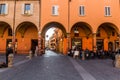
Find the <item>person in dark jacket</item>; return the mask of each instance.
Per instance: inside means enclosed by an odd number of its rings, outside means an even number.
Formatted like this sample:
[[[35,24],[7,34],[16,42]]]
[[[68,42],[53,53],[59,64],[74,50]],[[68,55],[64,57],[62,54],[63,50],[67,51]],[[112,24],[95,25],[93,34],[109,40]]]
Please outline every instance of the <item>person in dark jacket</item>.
[[[113,61],[112,62],[113,67],[115,67],[115,57],[116,53],[114,52],[113,51],[111,57]]]
[[[13,54],[12,44],[8,44],[8,46],[6,50],[6,64],[8,67],[8,58],[9,54]]]

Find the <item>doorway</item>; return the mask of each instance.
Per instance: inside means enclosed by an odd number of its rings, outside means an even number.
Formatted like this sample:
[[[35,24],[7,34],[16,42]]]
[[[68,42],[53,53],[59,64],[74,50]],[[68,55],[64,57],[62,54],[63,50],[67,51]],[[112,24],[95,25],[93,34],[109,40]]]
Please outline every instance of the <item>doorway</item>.
[[[31,49],[34,55],[35,51],[37,45],[38,47],[38,40],[36,39],[32,39],[31,42]]]
[[[108,44],[108,49],[109,51],[113,51],[113,44],[114,43],[110,42]]]
[[[82,39],[80,38],[72,38],[72,47],[74,47],[74,46],[78,49],[82,49]]]

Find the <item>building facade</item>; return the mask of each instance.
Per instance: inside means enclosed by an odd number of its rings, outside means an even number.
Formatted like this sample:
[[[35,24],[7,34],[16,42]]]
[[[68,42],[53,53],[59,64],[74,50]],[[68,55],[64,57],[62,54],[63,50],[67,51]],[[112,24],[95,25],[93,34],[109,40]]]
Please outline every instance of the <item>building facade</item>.
[[[120,47],[119,43],[120,41],[120,4],[119,0],[62,0],[64,1],[56,0],[5,0],[1,0],[0,3],[0,53],[4,53],[8,44],[11,43],[14,45],[14,50],[18,53],[27,53],[32,49],[33,51],[38,44],[39,50],[44,50],[45,46],[45,32],[52,27],[54,27],[59,28],[62,32],[64,36],[62,41],[63,47],[63,53],[66,54],[68,49],[73,48],[71,47],[75,45],[82,49],[87,49],[95,51],[98,50],[102,49],[107,50],[114,50]]]

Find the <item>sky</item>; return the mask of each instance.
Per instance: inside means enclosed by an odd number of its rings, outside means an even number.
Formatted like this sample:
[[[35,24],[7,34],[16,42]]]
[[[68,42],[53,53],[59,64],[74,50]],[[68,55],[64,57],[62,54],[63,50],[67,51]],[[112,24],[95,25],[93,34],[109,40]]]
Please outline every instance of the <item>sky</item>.
[[[44,39],[49,40],[49,38],[53,35],[54,31],[55,28],[51,28],[47,30],[49,31],[46,32],[46,37],[47,35],[49,36]]]

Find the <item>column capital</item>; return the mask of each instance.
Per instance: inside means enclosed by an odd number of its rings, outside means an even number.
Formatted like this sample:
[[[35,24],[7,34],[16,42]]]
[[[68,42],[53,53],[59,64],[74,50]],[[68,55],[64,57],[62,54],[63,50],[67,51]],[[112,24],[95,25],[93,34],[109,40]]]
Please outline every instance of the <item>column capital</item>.
[[[70,33],[65,33],[67,34],[67,38],[69,38],[70,37]]]
[[[15,32],[12,32],[13,37],[15,34]]]
[[[38,34],[41,35],[41,31],[38,31]]]

